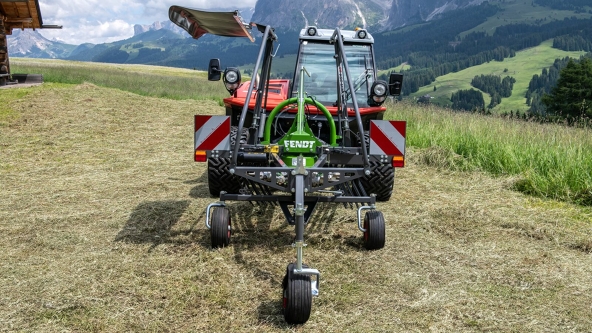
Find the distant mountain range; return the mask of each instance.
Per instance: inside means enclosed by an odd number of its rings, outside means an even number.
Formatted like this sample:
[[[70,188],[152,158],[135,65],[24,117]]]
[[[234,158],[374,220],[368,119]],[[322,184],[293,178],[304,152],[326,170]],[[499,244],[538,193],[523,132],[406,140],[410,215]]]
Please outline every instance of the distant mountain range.
[[[479,4],[485,0],[288,0],[258,0],[254,8],[239,8],[244,21],[271,25],[279,31],[296,31],[310,24],[325,28],[352,28],[356,26],[367,28],[372,31],[382,31],[415,23],[437,19],[439,14],[465,7]],[[8,37],[10,55],[14,57],[55,58],[89,61],[103,61],[116,62],[125,58],[122,54],[114,50],[104,53],[115,45],[121,48],[126,44],[142,42],[151,44],[148,48],[162,47],[155,45],[156,39],[165,37],[175,39],[187,37],[185,32],[168,20],[147,25],[134,25],[134,37],[127,40],[96,45],[87,43],[76,46],[56,41],[50,41],[34,30],[14,31],[14,35]],[[125,61],[138,61],[136,48],[128,47],[120,50],[129,54]],[[180,36],[176,36],[163,32],[155,35],[153,32],[166,30]],[[227,11],[230,9],[209,9],[213,11]],[[155,60],[154,56],[140,58]]]
[[[255,7],[239,9],[244,20],[273,26],[280,40],[279,57],[295,53],[298,45],[297,32],[308,24],[324,28],[344,28],[365,27],[374,35],[376,43],[376,61],[381,69],[393,68],[403,63],[413,65],[414,70],[437,67],[436,76],[480,63],[481,59],[505,57],[522,48],[539,45],[541,38],[554,38],[561,35],[575,34],[585,41],[592,41],[587,25],[592,27],[592,21],[577,22],[572,20],[589,20],[592,16],[592,3],[586,0],[339,0],[258,0]],[[8,36],[10,56],[15,57],[54,58],[84,61],[145,64],[204,69],[210,58],[221,58],[223,66],[239,66],[254,62],[258,49],[258,43],[251,44],[246,39],[226,38],[207,35],[196,41],[169,20],[146,25],[134,25],[134,37],[112,43],[71,45],[46,39],[36,31],[14,31],[12,36]],[[418,73],[422,78],[418,84],[433,80],[432,74]],[[281,69],[279,75],[287,75],[292,69]]]

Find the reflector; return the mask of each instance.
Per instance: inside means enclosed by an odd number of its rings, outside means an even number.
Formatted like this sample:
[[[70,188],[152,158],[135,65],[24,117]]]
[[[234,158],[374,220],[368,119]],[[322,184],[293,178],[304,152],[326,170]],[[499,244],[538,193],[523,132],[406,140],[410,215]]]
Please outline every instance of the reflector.
[[[204,151],[196,150],[195,153],[195,158],[194,156],[195,162],[206,162],[207,160],[207,158],[206,151]]]
[[[404,156],[394,156],[392,160],[392,166],[395,167],[404,167],[405,165],[405,163]]]

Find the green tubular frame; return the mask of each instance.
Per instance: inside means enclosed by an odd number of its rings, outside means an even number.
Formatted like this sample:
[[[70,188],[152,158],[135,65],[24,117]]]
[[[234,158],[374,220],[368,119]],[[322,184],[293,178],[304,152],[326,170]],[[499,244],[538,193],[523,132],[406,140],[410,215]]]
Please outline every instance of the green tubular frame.
[[[290,104],[294,104],[298,101],[298,97],[295,97],[285,100],[276,106],[271,112],[266,121],[263,139],[262,144],[270,144],[271,128],[274,119],[279,112],[285,107]],[[336,127],[331,113],[327,110],[325,106],[317,102],[310,98],[305,98],[304,103],[317,107],[326,117],[329,124],[330,134],[330,146],[337,146],[336,140],[337,141]],[[295,121],[299,120],[295,118]]]

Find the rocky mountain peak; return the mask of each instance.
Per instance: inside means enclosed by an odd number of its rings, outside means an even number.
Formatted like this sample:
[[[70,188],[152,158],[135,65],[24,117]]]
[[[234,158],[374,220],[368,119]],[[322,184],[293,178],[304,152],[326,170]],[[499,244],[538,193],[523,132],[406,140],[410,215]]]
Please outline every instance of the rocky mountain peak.
[[[10,50],[10,54],[14,56],[25,56],[29,54],[33,48],[42,50],[46,49],[54,43],[44,37],[37,31],[30,29],[22,30],[14,29],[12,35],[7,36],[8,44],[8,49]]]
[[[282,28],[292,30],[302,29],[307,25],[314,25],[324,28],[348,28],[359,27],[372,28],[379,31],[424,21],[428,21],[436,18],[438,14],[472,5],[477,5],[487,0],[258,0],[253,14],[252,21],[263,24],[270,25],[276,28]]]

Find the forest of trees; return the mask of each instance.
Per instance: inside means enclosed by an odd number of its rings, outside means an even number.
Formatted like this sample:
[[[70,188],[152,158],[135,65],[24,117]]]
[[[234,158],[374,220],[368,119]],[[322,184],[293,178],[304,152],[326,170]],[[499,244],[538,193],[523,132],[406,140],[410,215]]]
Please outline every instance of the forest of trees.
[[[487,108],[491,108],[490,109],[501,103],[502,98],[506,98],[511,96],[512,92],[513,86],[516,81],[513,77],[507,76],[503,79],[499,76],[493,75],[479,75],[481,76],[476,76],[472,79],[471,84],[472,86],[485,92],[491,96],[491,101]]]
[[[534,0],[533,3],[542,6],[550,7],[550,8],[562,10],[572,10],[578,12],[585,12],[585,6],[590,6],[590,0]]]
[[[452,108],[456,110],[473,111],[477,110],[480,111],[484,109],[484,102],[483,95],[480,91],[473,89],[467,90],[460,90],[452,94],[451,99],[452,104]]]
[[[553,43],[553,47],[559,49],[566,51],[585,51],[589,52],[592,51],[592,42],[590,39],[586,39],[580,35],[565,35],[559,36],[554,38]]]

